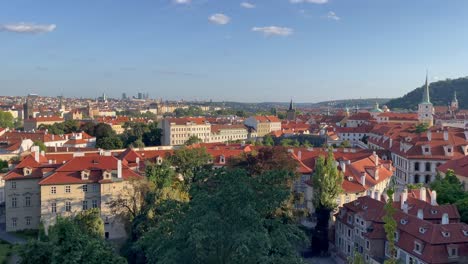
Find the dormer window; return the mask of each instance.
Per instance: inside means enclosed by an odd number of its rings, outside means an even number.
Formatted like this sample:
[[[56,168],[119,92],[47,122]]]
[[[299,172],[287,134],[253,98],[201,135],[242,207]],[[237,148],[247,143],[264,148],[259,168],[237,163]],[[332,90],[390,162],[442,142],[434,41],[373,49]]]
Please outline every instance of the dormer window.
[[[446,238],[450,237],[450,233],[446,231],[442,231],[442,236]]]
[[[32,168],[28,167],[24,167],[26,168],[23,168],[23,172],[24,176],[28,176],[32,174]]]
[[[89,180],[90,172],[89,170],[83,170],[81,173],[81,179],[84,180]]]
[[[106,171],[103,172],[103,178],[108,180],[109,178],[110,180],[112,175],[111,171],[106,170]]]
[[[223,164],[225,163],[225,157],[226,156],[222,155],[220,157],[220,163]]]
[[[367,205],[363,205],[362,208],[364,210],[365,210],[369,207]]]
[[[399,232],[397,231],[394,232],[395,242],[398,242],[399,238]]]
[[[402,225],[405,225],[409,222],[405,219],[401,219],[400,222]]]
[[[431,212],[431,214],[437,214],[438,211],[434,209],[432,209]]]
[[[449,258],[457,258],[458,256],[458,248],[455,246],[448,246],[448,254]]]
[[[420,242],[415,241],[414,244],[414,252],[415,252],[419,254],[421,254],[422,250],[422,246]]]
[[[353,181],[354,180],[353,177],[349,176],[348,179],[348,181]]]
[[[161,159],[163,158],[159,157],[157,159],[157,164],[160,165],[161,165],[163,160]]]
[[[419,230],[420,233],[422,234],[426,233],[427,229],[428,228],[420,227]]]

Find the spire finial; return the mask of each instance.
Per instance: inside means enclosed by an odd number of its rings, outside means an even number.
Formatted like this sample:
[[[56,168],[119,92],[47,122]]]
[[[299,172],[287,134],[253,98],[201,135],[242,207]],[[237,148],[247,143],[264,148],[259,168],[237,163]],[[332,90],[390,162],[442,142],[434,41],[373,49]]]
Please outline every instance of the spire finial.
[[[423,94],[422,103],[430,103],[429,86],[428,75],[428,71],[426,71],[426,80],[424,89]]]
[[[293,110],[293,101],[291,97],[291,99],[289,109],[289,110]]]

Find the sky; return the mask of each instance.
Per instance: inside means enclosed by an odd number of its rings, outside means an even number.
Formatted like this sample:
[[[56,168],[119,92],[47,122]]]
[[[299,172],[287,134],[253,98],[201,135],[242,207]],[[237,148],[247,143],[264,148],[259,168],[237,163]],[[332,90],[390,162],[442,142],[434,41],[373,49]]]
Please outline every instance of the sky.
[[[120,97],[124,91],[130,97],[140,92],[149,93],[150,97],[168,99],[261,102],[281,101],[312,102],[337,99],[398,97],[423,84],[428,69],[431,81],[468,76],[468,15],[468,0],[208,0],[84,0],[74,1],[52,0],[1,0],[0,8],[0,95],[25,95],[29,93],[51,96],[63,95],[69,97],[96,97],[104,93],[112,97]]]

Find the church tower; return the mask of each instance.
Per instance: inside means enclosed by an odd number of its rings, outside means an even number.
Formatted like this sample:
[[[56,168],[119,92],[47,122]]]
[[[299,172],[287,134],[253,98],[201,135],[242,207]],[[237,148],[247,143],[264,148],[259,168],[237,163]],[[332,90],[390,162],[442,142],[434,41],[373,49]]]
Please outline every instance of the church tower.
[[[287,111],[287,120],[290,121],[295,121],[296,119],[296,111],[293,106],[293,102],[291,98],[289,109]]]
[[[456,91],[454,91],[454,95],[451,103],[451,110],[454,111],[458,110],[459,106],[457,96]]]
[[[433,126],[434,122],[433,123],[433,118],[434,110],[433,105],[430,101],[430,100],[428,76],[426,73],[426,79],[422,100],[419,104],[418,107],[418,119],[420,123],[425,123],[429,125],[429,127]]]

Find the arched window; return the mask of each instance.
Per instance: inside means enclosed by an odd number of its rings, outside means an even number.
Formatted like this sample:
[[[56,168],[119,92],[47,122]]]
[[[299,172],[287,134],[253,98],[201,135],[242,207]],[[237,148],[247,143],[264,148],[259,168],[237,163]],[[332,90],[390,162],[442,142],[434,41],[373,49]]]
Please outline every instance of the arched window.
[[[419,171],[420,169],[420,163],[419,162],[415,162],[414,165],[414,169],[415,171]]]

